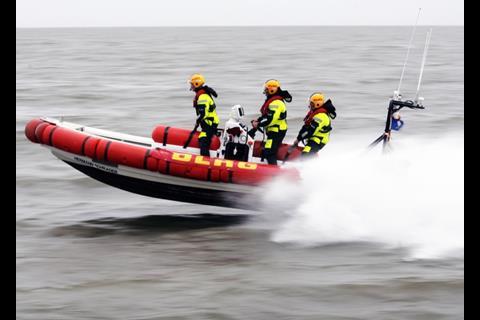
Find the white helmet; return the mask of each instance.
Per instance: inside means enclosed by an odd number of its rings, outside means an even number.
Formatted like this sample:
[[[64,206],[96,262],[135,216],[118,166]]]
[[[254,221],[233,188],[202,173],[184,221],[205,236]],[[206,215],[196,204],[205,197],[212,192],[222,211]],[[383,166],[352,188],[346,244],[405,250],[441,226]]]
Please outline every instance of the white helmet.
[[[235,120],[238,122],[240,122],[243,117],[245,113],[243,107],[240,105],[235,105],[231,108],[230,117],[230,118]]]

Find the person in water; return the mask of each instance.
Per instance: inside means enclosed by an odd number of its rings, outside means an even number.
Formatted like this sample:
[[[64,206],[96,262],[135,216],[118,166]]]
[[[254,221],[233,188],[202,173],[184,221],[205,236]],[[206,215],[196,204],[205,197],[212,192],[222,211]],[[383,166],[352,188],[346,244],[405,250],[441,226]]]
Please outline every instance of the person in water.
[[[200,126],[202,130],[199,136],[200,153],[204,156],[210,156],[209,150],[212,138],[216,133],[219,121],[219,118],[216,111],[216,106],[213,98],[218,96],[215,90],[205,85],[205,78],[200,74],[193,74],[190,78],[189,82],[190,84],[190,90],[195,92],[195,96],[193,100],[193,106],[195,109],[197,117],[196,122],[196,127]]]
[[[277,165],[277,152],[286,134],[288,128],[287,121],[287,111],[285,102],[289,103],[292,101],[292,97],[288,92],[281,89],[279,80],[271,79],[265,82],[263,92],[267,98],[260,109],[261,116],[257,119],[252,121],[253,129],[249,131],[250,136],[254,137],[256,131],[262,127],[267,137],[262,150],[262,156],[267,160],[268,164]]]
[[[302,157],[308,157],[316,154],[328,143],[330,132],[332,129],[331,122],[336,116],[335,108],[329,98],[326,102],[323,93],[318,92],[311,95],[309,99],[309,111],[304,119],[304,124],[298,134],[296,139],[293,144],[292,148],[295,148],[301,140],[305,145],[302,152]]]
[[[393,130],[398,131],[403,127],[404,123],[404,122],[401,118],[399,111],[398,111],[394,113],[393,113],[392,117],[391,128]]]

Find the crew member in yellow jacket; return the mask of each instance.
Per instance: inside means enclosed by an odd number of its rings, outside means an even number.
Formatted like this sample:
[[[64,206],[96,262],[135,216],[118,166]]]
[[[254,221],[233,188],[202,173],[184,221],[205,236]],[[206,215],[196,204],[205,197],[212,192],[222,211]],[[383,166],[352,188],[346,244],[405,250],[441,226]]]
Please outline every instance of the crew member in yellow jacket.
[[[199,135],[200,154],[204,156],[210,156],[209,150],[212,138],[216,133],[219,122],[219,118],[216,111],[216,106],[213,98],[218,96],[216,92],[205,84],[205,78],[200,74],[193,74],[190,79],[189,82],[191,86],[190,89],[196,93],[193,102],[193,106],[195,109],[197,115],[196,126],[200,125],[202,131]]]
[[[302,153],[302,157],[314,155],[328,143],[331,130],[332,130],[331,121],[336,117],[336,111],[330,99],[326,101],[323,93],[313,93],[309,99],[309,111],[304,119],[304,123],[296,139],[293,144],[293,146],[297,146],[300,141],[304,142],[305,146]]]
[[[285,102],[292,102],[292,97],[288,92],[281,89],[279,80],[271,79],[264,83],[264,94],[266,95],[266,99],[260,110],[261,115],[257,120],[253,120],[252,123],[254,130],[261,128],[263,128],[267,138],[262,149],[263,157],[267,160],[268,164],[277,165],[277,152],[286,134],[288,128],[287,121],[287,111]],[[252,131],[248,132],[251,136]]]

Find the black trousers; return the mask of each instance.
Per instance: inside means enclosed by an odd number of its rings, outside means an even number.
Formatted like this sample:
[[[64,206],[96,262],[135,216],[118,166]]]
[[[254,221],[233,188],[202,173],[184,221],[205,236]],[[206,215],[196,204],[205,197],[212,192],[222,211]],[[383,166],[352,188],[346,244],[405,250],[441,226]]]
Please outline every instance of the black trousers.
[[[318,153],[325,145],[326,144],[321,143],[319,144],[311,140],[309,140],[307,144],[304,149],[304,150],[301,154],[302,158],[308,158]],[[305,148],[309,149],[307,150],[309,151],[305,151]]]
[[[267,132],[267,139],[263,147],[263,157],[267,160],[268,164],[277,165],[277,153],[280,146],[286,134],[286,130],[282,131],[276,132]]]
[[[210,152],[209,151],[212,137],[216,134],[217,126],[216,124],[210,126],[203,124],[201,125],[202,129],[202,132],[199,137],[200,153],[203,156],[210,156]]]
[[[249,147],[245,144],[229,142],[226,146],[225,151],[225,159],[244,161],[248,161]]]

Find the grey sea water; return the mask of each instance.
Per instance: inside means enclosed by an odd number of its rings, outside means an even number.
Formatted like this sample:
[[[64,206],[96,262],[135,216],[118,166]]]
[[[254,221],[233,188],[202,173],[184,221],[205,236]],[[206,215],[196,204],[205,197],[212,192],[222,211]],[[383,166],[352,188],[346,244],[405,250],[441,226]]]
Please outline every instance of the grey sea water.
[[[408,27],[268,27],[226,28],[97,28],[75,29],[17,29],[16,42],[16,306],[18,319],[418,319],[464,319],[464,258],[446,255],[436,259],[407,259],[404,249],[357,241],[306,246],[278,241],[272,236],[278,223],[275,204],[268,208],[268,219],[261,219],[262,213],[195,205],[148,198],[118,190],[90,179],[58,160],[45,149],[31,143],[24,137],[23,128],[30,119],[41,116],[63,117],[67,121],[148,137],[157,123],[188,128],[193,126],[194,116],[187,81],[190,74],[200,71],[219,94],[217,101],[220,118],[225,121],[233,104],[243,104],[249,119],[255,117],[262,102],[262,83],[276,77],[294,98],[288,106],[289,131],[286,140],[292,142],[306,112],[307,98],[314,91],[323,91],[336,105],[339,115],[335,121],[330,144],[337,145],[359,136],[375,138],[382,132],[388,99],[397,87],[411,31]],[[403,136],[431,138],[463,135],[464,107],[464,27],[434,27],[421,93],[425,98],[426,111],[404,111]],[[402,87],[405,97],[414,96],[427,27],[418,27]]]

